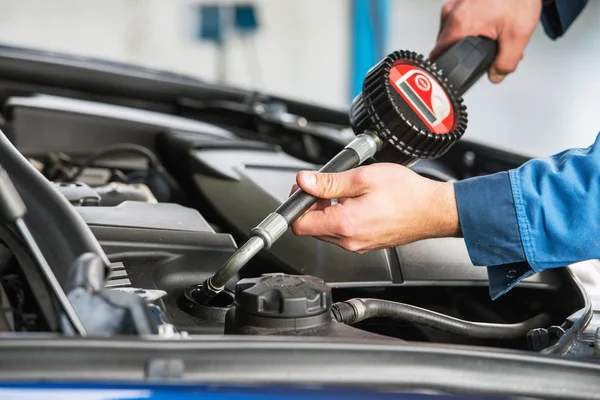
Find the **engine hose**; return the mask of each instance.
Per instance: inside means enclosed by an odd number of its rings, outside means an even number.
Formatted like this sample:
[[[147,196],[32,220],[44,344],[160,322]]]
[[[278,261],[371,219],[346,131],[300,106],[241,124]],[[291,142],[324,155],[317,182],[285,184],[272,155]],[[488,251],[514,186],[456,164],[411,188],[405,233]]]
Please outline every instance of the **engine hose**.
[[[118,143],[118,144],[107,146],[100,149],[85,159],[70,178],[70,181],[75,181],[85,169],[93,165],[94,162],[103,157],[104,157],[121,153],[137,153],[145,157],[148,161],[148,168],[155,170],[160,164],[156,155],[152,151],[145,147],[140,145],[127,143]]]
[[[172,196],[168,201],[175,202],[183,202],[185,198],[185,194],[175,179],[169,173],[160,162],[156,154],[149,149],[143,146],[131,143],[119,143],[107,146],[100,149],[91,155],[87,157],[70,177],[67,182],[74,182],[83,172],[87,168],[93,165],[97,160],[107,156],[124,153],[136,153],[146,158],[148,162],[148,174],[155,173],[164,180],[173,192]]]
[[[332,307],[332,314],[336,321],[352,325],[371,318],[389,318],[398,319],[432,328],[444,332],[467,337],[483,339],[512,339],[524,337],[530,329],[548,325],[551,319],[549,314],[541,313],[531,318],[521,322],[510,324],[484,323],[467,321],[415,306],[407,304],[377,299],[363,298],[356,298],[343,302],[336,303]]]

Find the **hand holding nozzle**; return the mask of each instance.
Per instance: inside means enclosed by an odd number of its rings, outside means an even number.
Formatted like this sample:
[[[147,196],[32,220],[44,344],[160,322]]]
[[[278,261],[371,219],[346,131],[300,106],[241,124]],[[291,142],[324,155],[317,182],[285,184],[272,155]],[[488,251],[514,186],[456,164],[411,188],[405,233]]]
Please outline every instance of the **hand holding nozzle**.
[[[220,269],[211,277],[205,281],[201,289],[195,296],[195,300],[202,304],[206,304],[219,293],[223,290],[226,283],[255,255],[261,250],[270,248],[274,242],[282,236],[292,224],[312,206],[318,199],[302,190],[298,189],[272,213],[268,216],[250,232],[250,239],[234,253]],[[343,172],[358,166],[371,157],[382,147],[383,142],[377,135],[368,132],[359,135],[340,152],[321,168],[318,172]]]
[[[464,133],[467,123],[466,107],[462,103],[462,94],[485,73],[495,58],[497,50],[497,42],[483,37],[465,37],[433,62],[413,52],[398,51],[391,54],[371,69],[365,78],[362,91],[355,99],[350,108],[350,120],[353,130],[361,133],[318,172],[344,172],[361,164],[386,146],[396,149],[395,162],[407,166],[421,159],[432,159],[443,155]],[[263,248],[268,248],[302,215],[318,200],[299,188],[279,207],[250,232],[250,239],[232,255],[226,263],[195,292],[195,301],[205,305],[224,289],[225,284],[256,254]]]

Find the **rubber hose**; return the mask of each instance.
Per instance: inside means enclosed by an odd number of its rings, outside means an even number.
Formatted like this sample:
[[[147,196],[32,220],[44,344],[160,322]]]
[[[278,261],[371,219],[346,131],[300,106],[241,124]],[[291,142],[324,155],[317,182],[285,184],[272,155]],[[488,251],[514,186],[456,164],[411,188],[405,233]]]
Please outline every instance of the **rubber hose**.
[[[305,192],[301,189],[297,189],[290,197],[274,211],[283,217],[289,225],[306,212],[311,206],[317,202],[317,198]],[[319,172],[334,173],[347,171],[359,165],[360,161],[359,155],[352,149],[345,148],[341,151],[319,170]]]
[[[121,143],[113,145],[107,146],[97,151],[85,159],[73,175],[71,176],[70,181],[76,180],[86,168],[90,167],[92,164],[100,158],[121,153],[138,153],[145,157],[148,161],[148,165],[150,169],[156,169],[160,164],[156,155],[151,151],[145,147],[137,144]]]
[[[444,332],[467,337],[482,339],[513,339],[525,336],[531,329],[547,325],[550,321],[550,316],[546,313],[541,313],[527,320],[512,324],[502,324],[473,322],[460,319],[412,305],[384,300],[364,298],[357,298],[348,301],[334,304],[332,310],[333,315],[336,320],[351,325],[372,318],[389,318],[398,319],[428,327]]]

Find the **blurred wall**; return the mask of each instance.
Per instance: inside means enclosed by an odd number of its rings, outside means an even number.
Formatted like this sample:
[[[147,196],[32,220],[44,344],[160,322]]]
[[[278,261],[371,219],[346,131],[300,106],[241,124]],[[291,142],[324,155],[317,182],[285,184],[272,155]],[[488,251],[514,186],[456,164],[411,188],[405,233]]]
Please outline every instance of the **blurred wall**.
[[[465,137],[529,155],[548,155],[569,147],[585,147],[591,143],[600,129],[600,100],[595,97],[600,91],[600,1],[590,1],[585,11],[562,39],[552,42],[538,26],[518,71],[498,87],[485,80],[475,85],[465,97],[469,110],[470,125]],[[128,61],[195,75],[211,80],[216,78],[216,53],[212,44],[199,42],[193,38],[195,20],[192,5],[209,2],[205,0],[0,0],[0,42]],[[350,13],[351,0],[255,0],[262,28],[254,42],[233,41],[226,55],[229,67],[227,74],[229,83],[336,107],[347,107],[349,97]],[[438,29],[441,0],[392,0],[390,49],[406,48],[427,54],[433,46]]]
[[[19,45],[127,61],[194,75],[210,80],[216,79],[217,52],[213,43],[197,41],[194,36],[197,28],[195,5],[205,3],[227,3],[227,0],[0,0],[0,43]],[[234,39],[229,43],[226,54],[228,83],[254,88],[338,107],[346,106],[349,76],[346,63],[349,57],[349,0],[255,0],[261,29],[254,40]]]

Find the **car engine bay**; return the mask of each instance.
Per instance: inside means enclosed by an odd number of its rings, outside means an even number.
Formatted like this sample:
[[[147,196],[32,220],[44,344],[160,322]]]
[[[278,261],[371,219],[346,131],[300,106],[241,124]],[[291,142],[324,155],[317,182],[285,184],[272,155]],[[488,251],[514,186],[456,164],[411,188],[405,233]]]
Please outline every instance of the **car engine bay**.
[[[555,344],[569,326],[568,317],[584,307],[585,297],[567,269],[548,270],[528,278],[496,301],[489,300],[486,267],[472,266],[463,239],[435,239],[359,255],[313,238],[299,237],[287,231],[274,246],[255,257],[211,304],[203,306],[194,300],[195,291],[248,237],[248,232],[289,195],[298,170],[316,169],[353,137],[342,112],[323,110],[306,112],[298,105],[252,93],[240,101],[181,98],[176,111],[158,102],[127,99],[30,84],[0,81],[1,128],[10,142],[69,204],[90,229],[108,259],[110,272],[102,283],[105,292],[132,294],[143,300],[142,321],[128,333],[153,333],[177,337],[202,334],[291,335],[347,337],[472,345],[538,351]],[[47,288],[33,272],[33,260],[15,232],[3,226],[0,230],[0,298],[3,309],[2,331],[60,331]],[[412,169],[432,179],[451,181],[511,168],[526,160],[462,140],[440,160],[418,162]]]

